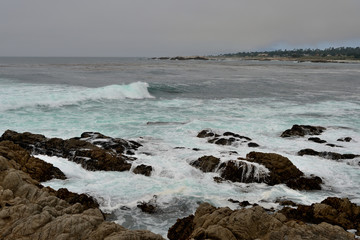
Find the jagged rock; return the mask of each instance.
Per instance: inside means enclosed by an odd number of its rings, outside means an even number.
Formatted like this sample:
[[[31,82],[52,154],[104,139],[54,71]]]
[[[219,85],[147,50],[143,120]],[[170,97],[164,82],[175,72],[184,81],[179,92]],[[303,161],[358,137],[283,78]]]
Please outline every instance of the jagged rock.
[[[328,142],[317,137],[312,137],[307,139],[310,141],[311,141],[322,144],[323,143],[324,143]]]
[[[20,164],[8,157],[13,155],[11,149],[7,156],[0,155],[0,238],[5,240],[20,239],[36,239],[40,240],[55,239],[88,239],[92,240],[99,239],[149,239],[159,240],[164,238],[148,231],[139,230],[133,231],[126,229],[121,226],[114,223],[106,222],[102,213],[98,208],[88,208],[80,203],[70,204],[70,200],[65,201],[55,196],[54,193],[47,188],[41,188],[36,180],[32,179],[29,175],[17,169],[21,168]]]
[[[61,179],[66,179],[65,174],[59,169],[51,164],[44,161],[40,159],[33,157],[24,149],[20,147],[20,146],[9,141],[2,141],[0,144],[0,155],[6,158],[10,161],[17,163],[13,165],[14,168],[22,171],[29,174],[32,178],[38,181],[42,182],[50,180],[54,178]]]
[[[343,138],[336,139],[338,140],[337,141],[345,142],[343,141],[348,142],[352,141],[352,138],[351,137],[347,137]]]
[[[208,138],[208,142],[211,143],[219,145],[231,145],[237,142],[244,143],[245,143],[252,140],[251,138],[230,132],[226,132],[221,135],[215,133],[211,130],[203,130],[198,133],[197,137],[202,138]],[[260,146],[257,143],[251,142],[247,144],[250,147],[256,147]]]
[[[360,233],[360,207],[350,202],[349,199],[345,198],[342,199],[334,197],[329,197],[320,203],[316,203],[309,206],[303,205],[299,205],[297,209],[291,208],[285,208],[279,211],[289,218],[311,223],[318,223],[325,222],[343,227],[345,229],[355,229]]]
[[[83,205],[84,209],[95,208],[99,208],[99,205],[95,199],[85,194],[79,194],[68,191],[69,190],[65,188],[61,188],[57,190],[57,191],[49,187],[47,187],[43,189],[51,194],[71,204],[79,203]]]
[[[190,215],[190,216],[180,219],[178,219],[174,225],[169,229],[167,236],[170,240],[175,240],[188,239],[189,235],[190,236],[194,229],[193,218],[194,220],[194,215]]]
[[[302,177],[295,179],[291,179],[286,182],[286,185],[290,188],[300,190],[321,190],[322,179],[321,178],[316,176],[313,176],[309,178]]]
[[[302,137],[306,135],[320,135],[326,128],[319,126],[301,125],[293,125],[291,129],[288,129],[284,131],[281,135],[282,138],[289,137],[300,136]]]
[[[204,172],[214,172],[219,164],[220,163],[220,159],[213,156],[204,156],[191,163],[191,165],[199,169]]]
[[[267,173],[266,169],[262,169],[258,166],[253,165],[253,164],[242,161],[235,160],[231,160],[221,164],[219,167],[219,170],[221,178],[232,181],[233,182],[242,182],[247,183],[256,182],[260,183],[261,182],[266,182],[267,177]]]
[[[133,152],[141,145],[133,141],[128,141],[121,139],[108,137],[99,133],[87,132],[82,134],[81,138],[72,138],[67,140],[63,140],[59,138],[51,138],[49,139],[42,135],[25,132],[26,133],[18,133],[14,131],[8,130],[1,136],[0,141],[8,140],[13,142],[30,151],[34,154],[45,154],[51,156],[63,157],[80,164],[88,170],[121,171],[129,171],[132,165],[126,161],[135,160],[123,154]]]
[[[235,203],[242,207],[246,207],[252,205],[247,201],[246,200],[241,202],[237,200],[232,199],[228,199],[229,202]]]
[[[354,239],[354,235],[337,226],[334,226],[327,223],[323,223],[315,225],[310,225],[290,220],[280,213],[268,214],[262,207],[258,206],[246,209],[236,210],[232,210],[228,208],[216,208],[207,203],[203,203],[198,208],[192,221],[191,217],[183,219],[179,219],[176,224],[182,228],[169,228],[168,236],[174,236],[178,238],[168,238],[181,240],[190,239],[224,239],[228,240],[245,239],[265,239],[269,240],[288,239],[321,239],[325,240],[336,239]],[[179,235],[173,229],[194,229],[190,234]]]
[[[141,209],[143,212],[151,214],[155,213],[158,209],[157,208],[156,199],[157,201],[157,197],[155,194],[151,200],[147,202],[143,201],[142,202],[138,202],[137,207]]]
[[[333,152],[319,152],[312,149],[303,149],[298,152],[298,155],[302,156],[305,155],[317,156],[328,159],[335,160],[349,159],[353,159],[357,157],[360,157],[360,155],[350,154],[341,154]]]
[[[141,174],[146,176],[150,176],[152,171],[152,166],[149,166],[142,164],[136,167],[135,168],[133,171],[135,174]]]

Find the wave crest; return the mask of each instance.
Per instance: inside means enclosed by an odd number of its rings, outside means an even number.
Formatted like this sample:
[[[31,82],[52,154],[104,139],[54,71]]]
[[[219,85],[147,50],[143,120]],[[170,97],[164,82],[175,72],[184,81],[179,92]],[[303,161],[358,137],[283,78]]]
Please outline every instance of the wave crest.
[[[88,101],[116,100],[127,99],[138,99],[155,98],[148,92],[149,84],[145,82],[136,82],[124,85],[112,85],[96,88],[90,88],[74,86],[52,85],[17,84],[8,84],[0,89],[0,109],[1,111],[21,108],[26,107],[43,106],[48,107],[59,107],[67,105],[76,105]]]

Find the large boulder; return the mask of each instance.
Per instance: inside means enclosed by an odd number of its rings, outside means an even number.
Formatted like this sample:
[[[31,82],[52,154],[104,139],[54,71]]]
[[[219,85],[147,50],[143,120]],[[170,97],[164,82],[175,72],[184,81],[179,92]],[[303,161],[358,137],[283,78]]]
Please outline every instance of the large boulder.
[[[84,196],[70,193],[66,190],[62,190],[56,191],[41,187],[38,181],[34,180],[26,173],[20,171],[21,165],[13,157],[17,154],[17,150],[7,149],[8,153],[4,154],[5,149],[2,142],[1,144],[2,152],[0,156],[0,238],[5,240],[20,239],[36,239],[40,240],[55,239],[89,239],[93,240],[98,239],[136,239],[159,240],[164,238],[148,231],[140,230],[131,231],[111,222],[106,222],[102,213],[97,207],[85,205],[86,200]],[[83,200],[83,204],[75,200],[79,198]],[[66,199],[64,200],[60,199],[59,197]]]
[[[190,163],[190,165],[199,169],[204,172],[218,172],[221,178],[217,177],[215,180],[220,183],[222,179],[234,182],[240,182],[249,183],[253,182],[262,183],[266,183],[270,185],[281,184],[285,184],[292,189],[303,190],[320,190],[322,181],[320,177],[313,176],[305,177],[303,172],[302,172],[287,158],[278,154],[272,153],[251,152],[244,158],[239,158],[236,160],[230,160],[221,162],[220,159],[213,156],[204,156]]]
[[[340,239],[354,239],[354,235],[346,231],[338,226],[334,226],[328,223],[312,224],[311,225],[288,219],[282,213],[268,214],[262,207],[258,206],[246,209],[236,210],[232,210],[228,208],[216,208],[207,203],[203,203],[197,209],[194,217],[190,216],[187,218],[179,219],[174,226],[169,229],[168,236],[169,240],[204,239],[224,239],[228,240],[247,239],[262,239],[267,240],[290,239],[321,239],[325,240]]]
[[[82,134],[80,138],[73,138],[66,140],[58,138],[46,138],[45,136],[38,134],[33,134],[28,132],[22,133],[18,133],[14,131],[8,130],[1,136],[0,141],[11,141],[30,151],[33,154],[43,154],[51,156],[56,156],[66,158],[74,162],[81,164],[85,169],[90,170],[119,171],[129,171],[132,164],[128,162],[135,159],[127,156],[123,154],[133,154],[136,149],[141,145],[137,142],[116,138],[111,138],[95,132],[86,132]]]
[[[288,137],[294,137],[298,136],[302,137],[306,135],[320,135],[326,128],[319,126],[301,125],[293,125],[291,129],[288,129],[284,131],[281,135],[281,137],[285,138]]]

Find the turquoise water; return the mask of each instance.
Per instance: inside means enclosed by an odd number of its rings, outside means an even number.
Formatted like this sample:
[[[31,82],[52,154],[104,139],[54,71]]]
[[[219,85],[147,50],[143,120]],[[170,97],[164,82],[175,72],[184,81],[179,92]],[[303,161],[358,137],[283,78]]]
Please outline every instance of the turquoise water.
[[[85,192],[97,198],[103,211],[111,214],[112,220],[132,229],[145,228],[164,235],[177,218],[189,215],[196,209],[198,202],[207,201],[218,206],[237,207],[226,199],[246,200],[267,207],[278,207],[275,201],[282,198],[305,204],[321,201],[328,196],[348,197],[360,205],[360,174],[359,159],[339,162],[308,156],[301,157],[296,154],[302,148],[312,148],[319,151],[360,154],[360,68],[358,64],[322,64],[283,62],[215,61],[194,61],[184,62],[141,59],[93,58],[0,58],[0,132],[10,129],[21,132],[28,131],[52,137],[68,138],[78,136],[85,131],[97,131],[110,136],[136,140],[144,144],[135,155],[139,159],[133,163],[133,168],[143,163],[155,167],[150,178],[128,172],[89,172],[75,164],[58,158],[39,156],[59,167],[68,177],[66,181],[53,180],[43,184],[56,188],[65,187],[76,192]],[[322,191],[295,191],[282,185],[268,186],[264,184],[216,183],[212,180],[216,173],[203,173],[192,167],[188,163],[204,155],[215,155],[224,161],[241,157],[254,150],[246,145],[220,146],[207,143],[205,139],[196,138],[197,132],[208,128],[218,132],[230,131],[250,137],[261,146],[256,151],[275,152],[287,157],[307,175],[314,174],[322,177],[325,183]],[[294,124],[324,125],[328,129],[320,137],[330,143],[340,144],[343,148],[333,148],[302,139],[281,139],[279,135]],[[155,194],[161,211],[153,216],[143,213],[135,207],[138,201],[149,201]],[[336,142],[338,138],[350,136],[354,141],[347,143]],[[239,155],[232,155],[229,151],[236,151]],[[201,151],[192,151],[197,147]]]

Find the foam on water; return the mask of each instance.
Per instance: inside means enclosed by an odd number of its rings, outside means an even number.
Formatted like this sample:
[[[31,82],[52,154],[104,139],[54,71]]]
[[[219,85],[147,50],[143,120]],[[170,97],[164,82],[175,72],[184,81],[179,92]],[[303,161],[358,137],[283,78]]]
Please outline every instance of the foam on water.
[[[89,101],[119,100],[126,99],[138,99],[153,98],[148,91],[149,84],[145,82],[136,82],[125,85],[111,85],[103,87],[93,88],[63,85],[43,85],[19,83],[10,83],[6,81],[1,84],[0,93],[0,111],[12,110],[20,108],[49,107],[53,108],[56,107],[62,107],[68,105],[78,105],[84,102]]]
[[[143,145],[136,153],[132,168],[142,164],[151,165],[154,169],[151,178],[129,172],[88,172],[75,163],[56,157],[37,156],[60,168],[68,176],[67,180],[52,180],[43,184],[56,188],[65,187],[74,192],[90,194],[98,200],[103,211],[111,214],[111,219],[132,229],[148,229],[166,236],[167,229],[179,218],[193,214],[199,202],[207,201],[217,206],[237,207],[228,198],[256,203],[268,208],[277,206],[276,199],[285,199],[304,204],[319,202],[329,196],[349,197],[351,201],[360,204],[360,159],[335,161],[312,156],[298,156],[296,152],[307,147],[319,151],[360,154],[360,107],[358,66],[344,65],[325,65],[284,63],[222,62],[196,63],[164,63],[157,61],[160,66],[130,64],[130,70],[123,65],[110,74],[114,79],[106,80],[112,84],[94,88],[68,85],[27,83],[10,80],[0,80],[0,132],[10,129],[21,132],[29,131],[51,137],[69,138],[79,136],[84,131],[97,131],[109,136],[135,140]],[[213,155],[223,162],[243,157],[253,150],[264,152],[274,152],[287,157],[307,176],[314,174],[324,179],[324,189],[320,191],[295,191],[283,185],[250,184],[225,182],[220,184],[212,180],[220,173],[204,173],[188,164],[205,155]],[[230,146],[222,146],[208,143],[206,139],[196,137],[199,131],[209,128],[220,134],[229,131],[249,137],[261,147],[254,149],[240,143]],[[342,146],[333,148],[301,138],[281,138],[280,133],[294,124],[320,125],[328,129],[318,137],[330,143]],[[154,215],[143,214],[136,206],[139,201],[156,201],[162,211]],[[100,77],[108,77],[107,72],[99,73],[95,67],[95,74],[82,73],[94,80]],[[67,68],[67,76],[76,75],[75,80],[80,81],[79,71]],[[265,168],[251,164],[260,176],[267,173]],[[337,138],[352,137],[352,142],[338,142]],[[130,85],[119,81],[119,77],[130,78]],[[26,73],[39,70],[32,65],[35,70],[18,68]],[[50,66],[60,74],[65,70]],[[12,69],[2,68],[11,73]],[[139,80],[149,79],[148,83]]]

